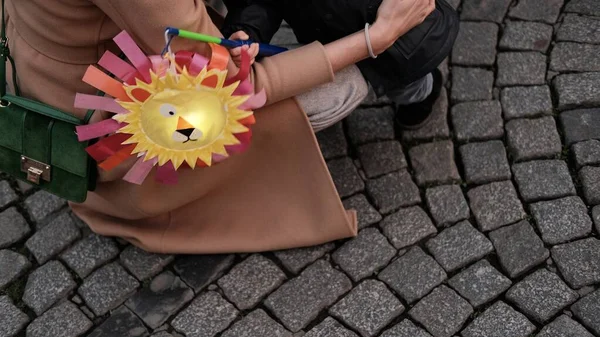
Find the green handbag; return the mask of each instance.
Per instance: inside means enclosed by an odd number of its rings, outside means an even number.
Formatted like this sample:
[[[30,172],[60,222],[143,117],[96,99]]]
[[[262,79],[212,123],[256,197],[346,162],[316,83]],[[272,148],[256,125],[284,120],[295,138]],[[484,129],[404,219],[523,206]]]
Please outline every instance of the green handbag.
[[[10,55],[5,31],[4,8],[4,0],[2,0],[2,23],[0,41],[0,78],[5,79],[0,81],[0,171],[20,180],[26,181],[50,193],[67,200],[79,203],[86,200],[87,192],[95,189],[97,174],[96,164],[84,149],[90,144],[78,140],[75,131],[76,126],[88,123],[94,112],[93,110],[88,111],[83,121],[72,115],[37,101],[21,97],[17,84],[14,60]],[[6,60],[10,61],[13,72],[14,95],[6,93]]]

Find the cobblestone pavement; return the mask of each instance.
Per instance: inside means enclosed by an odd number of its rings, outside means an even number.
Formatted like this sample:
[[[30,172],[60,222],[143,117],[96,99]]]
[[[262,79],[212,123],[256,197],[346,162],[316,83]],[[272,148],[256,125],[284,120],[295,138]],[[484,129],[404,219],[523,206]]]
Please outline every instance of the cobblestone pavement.
[[[442,68],[448,80],[431,125],[419,131],[395,134],[389,101],[371,96],[347,120],[317,135],[345,205],[359,209],[361,231],[357,238],[309,248],[260,254],[207,256],[169,256],[148,254],[118,240],[96,236],[69,213],[64,201],[9,180],[0,181],[0,336],[55,337],[81,336],[100,337],[214,337],[336,337],[378,336],[387,337],[530,337],[600,337],[600,46],[600,0],[462,0],[456,1],[463,24],[453,53]],[[294,39],[285,25],[274,43],[289,44]]]

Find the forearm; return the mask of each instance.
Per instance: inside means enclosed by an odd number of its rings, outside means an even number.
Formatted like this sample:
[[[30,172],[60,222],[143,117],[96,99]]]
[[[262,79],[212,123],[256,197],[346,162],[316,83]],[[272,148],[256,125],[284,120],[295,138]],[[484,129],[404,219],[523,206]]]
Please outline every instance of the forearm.
[[[364,30],[360,31],[325,45],[325,51],[332,67],[333,71],[336,72],[348,66],[356,63],[370,57]],[[393,44],[393,41],[385,31],[375,25],[369,28],[369,34],[373,51],[377,55],[383,52]]]

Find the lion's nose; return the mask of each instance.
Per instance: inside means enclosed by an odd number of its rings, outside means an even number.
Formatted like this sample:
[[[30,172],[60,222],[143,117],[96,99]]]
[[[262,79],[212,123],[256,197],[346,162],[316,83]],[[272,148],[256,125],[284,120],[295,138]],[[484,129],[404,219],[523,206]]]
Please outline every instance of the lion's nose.
[[[189,128],[185,129],[181,129],[177,130],[177,132],[189,138],[190,138],[195,129],[193,128]]]
[[[181,117],[179,117],[177,127],[177,131],[189,129],[190,131],[190,135],[194,128],[195,130],[195,127],[188,122],[188,121]]]

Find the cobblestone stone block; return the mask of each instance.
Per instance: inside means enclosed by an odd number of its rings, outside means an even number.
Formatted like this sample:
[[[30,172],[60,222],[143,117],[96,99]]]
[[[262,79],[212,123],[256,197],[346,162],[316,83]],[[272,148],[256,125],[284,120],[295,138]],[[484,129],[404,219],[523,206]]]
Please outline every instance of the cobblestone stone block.
[[[120,255],[120,262],[140,281],[151,277],[159,273],[167,265],[172,262],[174,258],[172,255],[156,254],[147,252],[135,246],[130,245]]]
[[[589,140],[574,144],[571,148],[573,154],[573,158],[576,164],[577,169],[587,165],[596,165],[600,164],[600,141],[596,140]]]
[[[494,73],[490,71],[476,68],[466,68],[457,66],[452,68],[452,80],[451,99],[456,102],[484,100],[492,100],[492,89],[494,82]]]
[[[591,139],[600,139],[600,109],[582,109],[578,110],[574,110],[563,112],[560,116],[561,125],[563,129],[566,145],[571,145],[578,142]]]
[[[565,162],[560,160],[541,160],[537,161],[527,162],[513,165],[513,173],[521,195],[526,202],[533,202],[546,199],[553,199],[575,195],[576,193],[568,168]]]
[[[496,48],[498,32],[498,25],[494,23],[484,22],[465,22],[461,23],[459,32],[452,51],[452,64],[472,66],[490,66],[494,64],[496,56]]]
[[[272,319],[261,309],[257,309],[246,316],[241,320],[237,322],[220,336],[224,337],[292,337],[291,333],[278,323]]]
[[[498,72],[496,81],[496,85],[500,87],[520,85],[540,85],[545,84],[546,66],[546,56],[537,52],[506,52],[498,54],[497,60]]]
[[[117,263],[111,263],[97,270],[84,280],[83,284],[78,288],[78,293],[84,300],[88,306],[96,315],[100,316],[115,308],[125,301],[130,296],[135,292],[139,285],[136,279],[131,276]]]
[[[589,73],[585,73],[565,74],[559,75],[553,79],[554,87],[558,97],[558,109],[563,110],[571,108],[594,106],[600,105],[600,88],[596,85],[600,80],[600,72],[593,72]]]
[[[333,316],[344,322],[349,326],[360,333],[361,336],[366,337],[374,336],[399,315],[404,311],[404,307],[401,303],[387,288],[384,284],[379,281],[373,280],[367,280],[356,287],[346,296],[332,307],[328,312]]]
[[[573,72],[600,71],[600,46],[594,45],[576,43],[562,42],[555,45],[552,51],[551,56],[550,69],[559,72]]]
[[[570,12],[582,14],[587,15],[600,16],[600,5],[597,1],[593,0],[570,0],[565,7],[565,12]]]
[[[309,331],[304,337],[359,337],[355,333],[343,327],[339,322],[332,318],[329,317]]]
[[[284,284],[267,298],[264,302],[265,306],[292,332],[297,332],[318,316],[319,312],[332,304],[343,294],[350,290],[352,287],[350,280],[342,273],[332,268],[330,264],[323,260],[319,260],[305,270],[297,277]]]
[[[177,312],[187,303],[193,299],[194,295],[193,291],[178,278],[170,272],[165,272],[155,277],[151,282],[148,287],[143,288],[125,302],[125,305],[134,313],[143,320],[146,325],[153,329],[156,329],[166,322],[168,318]]]
[[[38,191],[26,199],[24,203],[26,208],[27,209],[31,219],[35,222],[39,222],[43,220],[48,216],[53,213],[57,211],[61,208],[66,205],[66,201],[45,191]]]
[[[152,336],[149,337],[175,337],[175,336],[167,332],[163,331],[150,335]]]
[[[512,302],[523,312],[539,323],[543,323],[547,321],[563,309],[576,301],[579,295],[570,288],[561,280],[559,276],[545,269],[541,269],[526,277],[520,282],[515,285],[507,292],[506,299]]]
[[[343,204],[346,209],[355,209],[358,214],[358,228],[361,229],[367,227],[371,225],[379,222],[382,218],[381,214],[373,207],[367,199],[364,194],[359,194],[354,196],[343,201]]]
[[[432,257],[424,253],[422,249],[418,247],[414,247],[407,252],[392,263],[378,275],[378,278],[387,284],[403,298],[407,302],[411,303],[421,298],[448,278],[442,267],[438,265]]]
[[[397,250],[412,245],[437,232],[431,221],[423,209],[417,205],[413,207],[401,209],[397,212],[385,218],[381,223],[381,227],[384,233]]]
[[[219,279],[218,284],[224,292],[225,296],[241,310],[249,309],[255,306],[260,300],[278,287],[286,278],[285,274],[271,261],[259,254],[253,254],[241,263],[234,266],[228,274]]]
[[[84,278],[101,265],[116,257],[119,253],[119,250],[113,239],[95,234],[91,234],[79,242],[59,256],[64,262],[82,278]]]
[[[334,243],[326,243],[326,244],[314,246],[283,250],[274,252],[275,256],[279,259],[285,268],[295,274],[297,274],[305,267],[323,256],[335,248]]]
[[[499,101],[481,101],[479,102],[470,102],[460,103],[454,106],[451,110],[451,116],[456,138],[459,142],[465,142],[498,139],[502,138],[504,131],[502,116],[502,110]]]
[[[404,319],[404,320],[382,334],[381,337],[433,337],[424,330],[418,327],[408,319]]]
[[[24,328],[29,321],[29,317],[15,306],[9,298],[8,296],[0,296],[0,336],[11,336],[15,335]]]
[[[401,133],[401,138],[403,142],[408,143],[419,141],[424,141],[447,138],[450,136],[450,132],[447,119],[448,105],[448,96],[447,91],[443,86],[440,93],[440,94],[432,109],[432,114],[428,122],[420,128],[413,130],[403,130]]]
[[[457,185],[445,185],[427,189],[425,194],[426,202],[430,212],[438,227],[444,227],[456,223],[469,217],[470,211],[469,207],[460,187]]]
[[[421,199],[419,191],[410,174],[405,170],[388,174],[379,178],[367,181],[366,187],[369,194],[373,199],[375,205],[382,214],[387,214],[401,207],[405,207],[414,205],[420,203]]]
[[[38,316],[42,314],[54,304],[72,291],[77,285],[73,280],[67,269],[59,261],[51,261],[35,270],[31,273],[28,277],[23,296],[23,302],[35,312]]]
[[[583,202],[579,197],[569,197],[551,201],[539,202],[531,205],[531,211],[544,242],[553,245],[581,238],[588,235],[592,229],[592,222],[588,214],[587,208]]]
[[[371,275],[386,265],[395,256],[396,252],[393,246],[389,244],[387,240],[377,229],[372,228],[368,228],[361,231],[355,239],[347,242],[332,255],[333,260],[356,282]]]
[[[600,282],[600,264],[597,262],[600,261],[600,240],[593,238],[590,238],[556,246],[552,248],[552,258],[556,263],[561,274],[570,286],[576,289]]]
[[[26,257],[18,253],[14,252],[10,250],[0,250],[0,289],[5,287],[23,275],[31,266],[31,264]]]
[[[506,125],[506,129],[508,142],[508,147],[511,154],[515,161],[522,161],[556,156],[561,153],[562,147],[561,141],[556,126],[556,124],[553,117],[543,117],[536,119],[517,119],[509,121]]]
[[[5,248],[22,239],[30,232],[30,228],[23,216],[18,212],[16,208],[12,207],[0,213],[0,233],[3,233],[0,237],[0,248]]]
[[[544,23],[519,21],[508,21],[505,27],[499,43],[500,49],[505,49],[519,51],[538,51],[544,53],[546,52],[552,40],[553,27]]]
[[[327,160],[334,158],[348,156],[348,146],[344,132],[342,122],[339,122],[326,129],[320,131],[316,133],[316,135],[323,157]]]
[[[483,184],[498,181],[508,180],[512,177],[505,148],[503,142],[499,140],[495,140],[481,143],[471,143],[463,145],[459,148],[464,170],[465,179],[468,184]]]
[[[544,327],[536,337],[594,337],[591,333],[587,331],[584,327],[566,315],[562,315],[557,318],[551,323]]]
[[[461,20],[486,21],[490,21],[498,23],[501,23],[507,11],[511,1],[509,0],[463,0],[461,15]]]
[[[448,140],[419,145],[414,147],[409,150],[409,155],[412,166],[415,172],[415,177],[417,184],[421,186],[431,184],[439,184],[450,183],[454,181],[461,180],[454,160],[454,154],[453,143]]]
[[[212,337],[226,329],[238,316],[238,312],[235,307],[224,299],[217,293],[213,291],[209,291],[199,296],[184,310],[177,315],[171,324],[178,331],[182,333],[187,337]]]
[[[385,107],[383,108],[359,108],[347,117],[348,133],[350,141],[354,144],[363,144],[376,141],[389,140],[393,140],[395,136],[393,117],[395,113],[391,107]]]
[[[462,222],[444,230],[437,236],[429,240],[426,244],[427,249],[432,253],[438,263],[448,272],[454,271],[482,258],[493,251],[492,243],[483,234],[478,231],[467,221]]]
[[[520,0],[518,4],[509,11],[508,16],[516,19],[532,21],[542,21],[553,25],[557,20],[563,5],[563,0],[550,0],[546,1],[532,0]]]
[[[579,177],[583,187],[584,196],[587,204],[592,206],[600,204],[600,168],[598,167],[587,166],[582,168],[579,172]]]
[[[39,264],[43,264],[55,255],[59,253],[80,237],[80,231],[68,213],[63,213],[52,221],[52,222],[35,233],[25,244],[28,249],[35,257]]]
[[[468,191],[467,195],[470,203],[470,207],[478,224],[479,229],[486,232],[518,221],[525,218],[526,214],[514,188],[513,184],[508,180],[503,182],[496,182],[474,188]]]
[[[508,289],[512,284],[511,280],[506,277],[492,266],[487,260],[481,260],[450,279],[447,283],[462,296],[468,300],[473,307],[477,308],[497,298],[502,293]]]
[[[597,313],[600,312],[600,290],[598,290],[592,293],[581,299],[571,307],[572,312],[579,321],[590,330],[597,335],[600,335],[600,315]]]
[[[90,334],[89,337],[144,337],[148,336],[148,332],[146,328],[137,316],[136,316],[129,310],[126,307],[122,306],[113,312],[110,317]]]
[[[443,285],[434,290],[420,301],[409,311],[409,315],[415,320],[420,323],[435,337],[449,337],[458,332],[469,317],[473,312],[471,305],[452,290]]]
[[[352,161],[349,157],[343,157],[345,158],[331,160],[327,164],[333,180],[340,197],[345,198],[363,190],[365,186],[363,181],[360,177],[357,170]]]
[[[498,229],[490,233],[489,236],[496,250],[501,265],[511,278],[517,277],[532,269],[534,267],[544,262],[549,256],[549,252],[544,246],[542,240],[538,237],[529,223],[525,220],[516,224],[506,227]]]
[[[479,316],[461,332],[463,337],[504,337],[508,336],[515,337],[529,337],[537,328],[522,314],[516,311],[502,301],[498,301]]]
[[[0,181],[0,207],[5,207],[10,204],[18,200],[18,196],[15,192],[11,187],[9,182],[7,181]]]
[[[408,167],[403,153],[401,144],[397,141],[386,141],[367,144],[359,147],[358,150],[358,154],[363,168],[368,178],[372,178]]]
[[[567,14],[564,18],[563,22],[558,30],[556,37],[556,41],[566,41],[595,44],[600,43],[600,37],[598,33],[600,30],[600,21],[596,18],[585,15],[586,16],[581,16],[573,14]]]
[[[553,110],[549,87],[545,85],[543,86],[513,87],[503,88],[501,95],[502,108],[504,113],[504,118],[508,120],[516,118],[521,118],[534,117],[551,114]]]
[[[41,316],[35,319],[26,329],[27,337],[65,337],[80,336],[92,328],[93,324],[73,303],[67,301],[51,309]]]
[[[233,264],[234,256],[232,255],[219,254],[217,255],[191,255],[178,257],[174,264],[174,269],[184,282],[188,285],[197,293],[222,276],[225,271]]]

